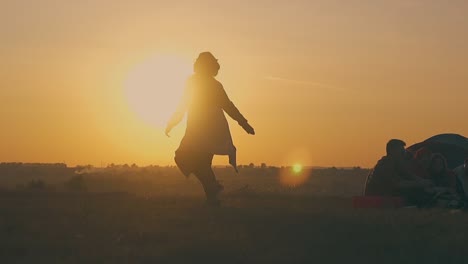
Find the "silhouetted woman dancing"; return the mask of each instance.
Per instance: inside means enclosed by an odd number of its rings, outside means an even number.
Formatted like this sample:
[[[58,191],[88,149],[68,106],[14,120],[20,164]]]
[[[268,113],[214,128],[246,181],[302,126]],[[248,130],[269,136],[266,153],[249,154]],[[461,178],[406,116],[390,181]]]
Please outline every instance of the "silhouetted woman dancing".
[[[228,155],[230,164],[237,170],[236,157],[236,149],[233,143],[227,121],[223,110],[232,118],[249,134],[255,135],[254,130],[228,97],[221,83],[215,79],[220,67],[217,59],[209,52],[204,52],[199,55],[194,65],[194,74],[188,79],[186,88],[181,101],[176,111],[167,125],[166,136],[181,121],[187,111],[187,125],[184,137],[175,153],[175,162],[184,175],[188,177],[192,173],[197,177],[203,186],[209,205],[220,205],[218,194],[223,190],[223,186],[216,180],[215,175],[211,167],[213,155]]]

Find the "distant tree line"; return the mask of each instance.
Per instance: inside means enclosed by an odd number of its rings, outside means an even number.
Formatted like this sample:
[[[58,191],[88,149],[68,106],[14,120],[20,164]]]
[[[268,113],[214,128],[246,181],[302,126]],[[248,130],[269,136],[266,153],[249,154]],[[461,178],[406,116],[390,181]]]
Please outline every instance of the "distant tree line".
[[[67,167],[67,165],[63,163],[0,163],[0,177],[5,176],[58,176],[66,176],[73,175],[75,169]]]

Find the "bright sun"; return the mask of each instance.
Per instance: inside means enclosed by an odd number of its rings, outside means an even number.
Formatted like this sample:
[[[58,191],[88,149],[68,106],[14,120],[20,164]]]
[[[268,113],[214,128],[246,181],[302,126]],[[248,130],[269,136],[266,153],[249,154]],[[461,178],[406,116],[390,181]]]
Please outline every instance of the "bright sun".
[[[164,127],[166,123],[175,109],[182,95],[186,80],[192,72],[192,68],[188,60],[174,55],[157,55],[147,59],[132,68],[125,81],[125,94],[130,108],[140,119],[149,124],[158,127]]]

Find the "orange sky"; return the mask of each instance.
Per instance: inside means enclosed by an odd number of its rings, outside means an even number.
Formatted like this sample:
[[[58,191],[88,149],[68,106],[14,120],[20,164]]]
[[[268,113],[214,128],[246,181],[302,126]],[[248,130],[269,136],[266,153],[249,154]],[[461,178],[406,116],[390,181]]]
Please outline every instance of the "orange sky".
[[[384,152],[386,141],[391,138],[400,138],[411,144],[438,133],[449,132],[468,135],[466,116],[468,112],[468,15],[468,2],[460,0],[446,1],[425,0],[363,1],[316,0],[312,1],[142,1],[102,0],[98,1],[3,0],[0,10],[0,161],[47,162],[104,165],[109,163],[172,164],[173,153],[183,133],[183,125],[176,128],[171,138],[166,138],[161,127],[144,121],[129,105],[126,90],[139,87],[124,87],[129,73],[148,58],[159,55],[181,57],[191,64],[199,52],[210,50],[219,58],[222,67],[219,77],[230,97],[256,129],[257,136],[249,136],[233,121],[231,126],[240,164],[253,162],[280,165],[296,162],[326,166],[372,166]],[[216,163],[227,164],[227,158],[219,158]],[[155,93],[164,98],[164,91],[158,88]]]

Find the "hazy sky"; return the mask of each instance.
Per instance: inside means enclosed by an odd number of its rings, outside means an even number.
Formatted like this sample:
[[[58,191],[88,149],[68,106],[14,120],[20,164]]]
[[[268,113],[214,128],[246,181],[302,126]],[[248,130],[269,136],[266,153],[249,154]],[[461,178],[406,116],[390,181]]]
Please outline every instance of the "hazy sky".
[[[92,0],[87,1],[43,0],[2,0],[0,4],[0,161],[51,162],[104,165],[109,163],[172,164],[173,153],[183,133],[184,126],[178,126],[171,138],[166,138],[161,127],[144,122],[129,106],[124,84],[130,72],[147,58],[160,54],[183,57],[191,64],[199,52],[210,50],[218,57],[222,66],[219,79],[232,99],[258,132],[254,137],[248,135],[234,122],[230,122],[240,164],[262,162],[279,165],[297,161],[313,165],[334,166],[372,166],[384,153],[386,140],[398,137],[411,144],[438,133],[450,132],[468,135],[468,15],[468,1],[402,0],[388,0],[221,1]],[[220,158],[216,163],[227,164],[227,158]]]

